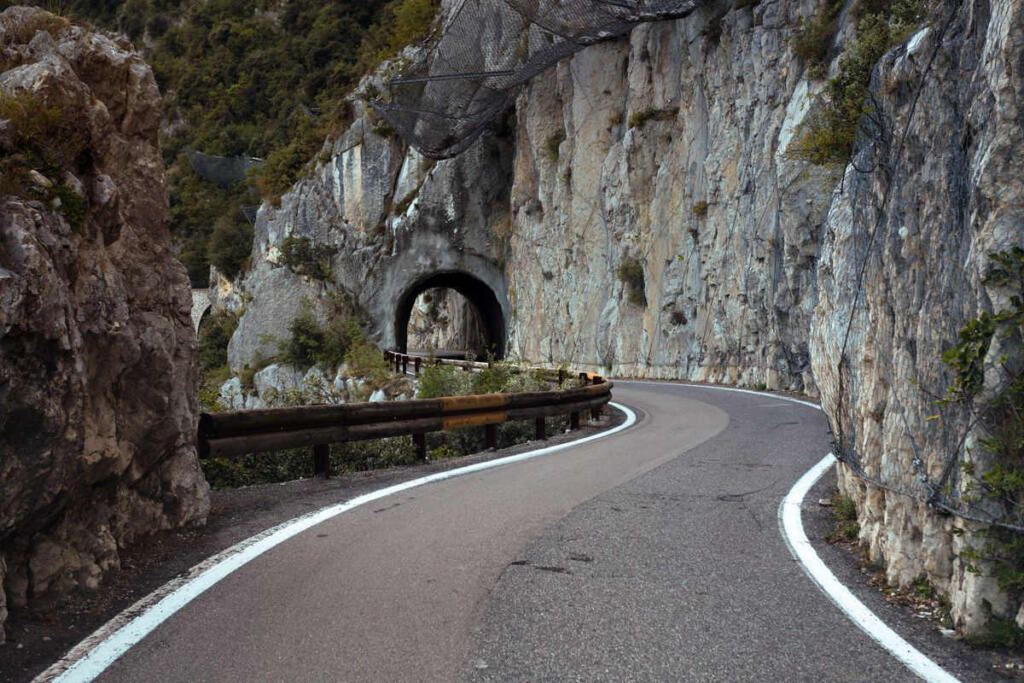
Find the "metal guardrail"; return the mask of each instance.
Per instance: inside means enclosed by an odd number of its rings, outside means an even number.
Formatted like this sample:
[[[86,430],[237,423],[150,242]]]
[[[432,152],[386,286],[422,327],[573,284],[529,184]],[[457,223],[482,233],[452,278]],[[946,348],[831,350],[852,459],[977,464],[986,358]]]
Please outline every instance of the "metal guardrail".
[[[413,367],[413,374],[419,375],[423,367],[431,365],[446,365],[457,366],[468,372],[480,370],[490,367],[490,363],[455,359],[423,356],[393,351],[384,351],[384,359],[396,373],[409,373],[409,368]],[[547,381],[555,381],[561,384],[570,377],[571,373],[564,369],[530,368],[529,371],[540,373]],[[580,373],[579,377],[599,377],[590,373]]]
[[[426,433],[474,427],[483,427],[487,449],[497,445],[497,425],[506,421],[535,420],[535,438],[546,439],[545,418],[568,414],[570,431],[580,428],[580,415],[588,410],[596,420],[611,397],[612,382],[591,373],[579,373],[584,386],[561,390],[504,394],[486,394],[388,402],[358,403],[205,413],[200,414],[198,433],[198,450],[201,458],[229,458],[254,453],[312,446],[315,474],[330,477],[330,444],[335,443],[407,435],[413,438],[418,457],[426,460]],[[417,372],[428,359],[390,352],[386,352],[398,368],[413,361]],[[467,370],[479,369],[487,364],[462,361],[443,361],[447,363],[472,366]],[[563,370],[550,372],[561,381],[570,374]]]

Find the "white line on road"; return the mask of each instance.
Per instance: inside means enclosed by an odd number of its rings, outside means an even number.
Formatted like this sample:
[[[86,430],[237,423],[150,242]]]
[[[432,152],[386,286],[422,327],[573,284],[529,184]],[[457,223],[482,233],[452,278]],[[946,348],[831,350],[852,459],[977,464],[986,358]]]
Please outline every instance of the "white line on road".
[[[947,683],[959,681],[896,633],[855,596],[828,568],[815,551],[807,537],[802,523],[801,506],[805,495],[836,461],[835,457],[830,453],[804,474],[794,485],[781,503],[778,512],[781,532],[790,550],[807,574],[832,601],[862,630],[916,674],[927,681]]]
[[[797,481],[780,504],[778,514],[781,533],[793,556],[816,585],[862,630],[912,671],[926,681],[940,683],[958,683],[958,679],[914,647],[887,625],[850,591],[828,568],[814,549],[807,537],[802,522],[801,505],[807,493],[836,461],[834,455],[830,453],[817,463]],[[677,383],[677,386],[752,394],[796,403],[821,410],[821,405],[789,397],[773,395],[765,392],[737,388]],[[663,382],[634,381],[630,383],[667,384]]]
[[[37,677],[35,681],[59,681],[63,683],[91,682],[123,654],[176,612],[228,575],[269,550],[313,526],[367,503],[420,486],[549,454],[612,435],[631,427],[637,420],[635,412],[624,406],[611,401],[610,405],[626,414],[625,422],[611,429],[581,439],[422,477],[358,496],[346,502],[329,506],[283,523],[242,541],[210,558],[140,600],[122,612],[72,649],[68,654]]]

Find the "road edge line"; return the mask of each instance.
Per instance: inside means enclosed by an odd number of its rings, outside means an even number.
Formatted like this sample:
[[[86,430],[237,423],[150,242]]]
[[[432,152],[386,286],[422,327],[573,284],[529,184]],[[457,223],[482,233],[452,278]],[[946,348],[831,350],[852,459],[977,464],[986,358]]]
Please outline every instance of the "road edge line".
[[[817,553],[806,535],[802,522],[802,503],[809,491],[837,460],[830,452],[797,480],[780,504],[778,511],[780,532],[791,553],[806,574],[825,595],[860,629],[914,673],[926,681],[940,683],[960,683],[958,679],[899,635],[852,593],[827,566]],[[624,383],[638,383],[654,385],[672,384],[680,386],[750,394],[787,401],[822,410],[819,404],[767,392],[739,388],[670,382],[659,382],[620,379]]]
[[[778,511],[780,531],[791,553],[811,579],[853,623],[914,673],[926,681],[941,683],[953,683],[959,680],[899,635],[852,593],[827,566],[814,549],[805,532],[802,522],[802,504],[808,492],[837,460],[830,452],[804,474],[792,487],[780,504]]]
[[[602,432],[571,441],[421,477],[360,495],[342,503],[334,504],[278,524],[239,542],[201,562],[178,577],[164,584],[115,616],[72,648],[61,658],[33,679],[33,683],[56,681],[63,683],[84,683],[94,680],[122,655],[171,616],[218,582],[246,564],[285,541],[320,523],[367,503],[417,487],[539,457],[622,432],[637,423],[637,413],[622,404],[609,402],[610,406],[622,411],[627,417],[623,423]]]

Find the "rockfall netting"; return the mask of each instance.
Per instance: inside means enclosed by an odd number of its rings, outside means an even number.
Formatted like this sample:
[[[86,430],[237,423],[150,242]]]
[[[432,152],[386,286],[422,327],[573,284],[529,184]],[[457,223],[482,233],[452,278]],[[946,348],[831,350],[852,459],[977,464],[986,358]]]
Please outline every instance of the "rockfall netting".
[[[463,0],[445,17],[439,34],[425,61],[399,68],[400,76],[390,81],[380,100],[370,104],[405,141],[427,157],[438,159],[453,157],[463,151],[508,108],[521,85],[563,59],[591,45],[625,36],[639,23],[679,18],[691,13],[706,0]]]
[[[224,186],[228,186],[245,180],[250,170],[261,165],[263,160],[245,155],[229,157],[210,155],[191,149],[186,149],[185,153],[194,172],[205,180]]]

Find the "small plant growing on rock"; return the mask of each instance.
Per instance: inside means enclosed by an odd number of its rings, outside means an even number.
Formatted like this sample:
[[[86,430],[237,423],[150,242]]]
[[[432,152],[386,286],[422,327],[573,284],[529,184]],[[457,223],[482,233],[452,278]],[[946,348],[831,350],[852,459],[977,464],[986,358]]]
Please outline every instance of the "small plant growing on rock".
[[[857,36],[840,57],[838,74],[828,82],[822,102],[799,128],[796,137],[787,151],[788,157],[820,165],[846,164],[852,156],[854,143],[863,118],[872,111],[869,101],[869,84],[872,70],[880,58],[893,46],[905,39],[919,20],[920,8],[916,0],[901,0],[891,5],[862,4],[856,24]],[[797,53],[801,53],[798,36]]]
[[[791,39],[793,49],[797,56],[804,60],[809,78],[816,80],[823,78],[826,74],[827,60],[836,26],[836,18],[844,3],[834,0],[825,0],[812,17],[798,19],[797,27]]]
[[[636,258],[626,258],[620,264],[616,271],[616,275],[625,286],[629,303],[639,307],[646,307],[647,303],[645,292],[645,280],[643,266]]]
[[[677,106],[676,108],[656,109],[648,109],[636,112],[629,118],[629,126],[632,128],[642,129],[648,122],[655,121],[670,121],[675,119],[678,115],[679,110]]]
[[[307,237],[299,237],[289,236],[282,242],[281,249],[282,258],[284,265],[297,274],[306,275],[318,280],[329,280],[331,273],[330,261],[339,249],[332,245],[315,244]]]
[[[708,209],[709,205],[707,201],[702,200],[697,202],[693,205],[692,210],[693,215],[699,218],[703,218],[707,216]]]
[[[832,518],[835,523],[835,527],[832,532],[825,536],[825,540],[830,543],[834,543],[842,541],[855,541],[860,533],[860,527],[858,522],[855,502],[849,497],[842,495],[838,495],[833,499]]]
[[[560,155],[560,145],[566,138],[565,130],[559,130],[545,141],[545,148],[550,159],[557,162]]]
[[[978,456],[968,458],[959,463],[965,480],[963,504],[991,518],[990,525],[978,534],[983,543],[968,546],[960,556],[969,562],[968,569],[976,573],[982,573],[983,561],[1003,589],[1018,597],[1024,593],[1024,518],[1024,376],[1019,351],[1024,333],[1024,249],[1015,247],[1009,250],[991,254],[992,268],[982,281],[988,286],[1008,291],[1008,307],[992,312],[984,312],[964,325],[959,332],[958,343],[944,353],[942,359],[954,372],[954,379],[940,403],[958,404],[967,408],[973,416],[979,435],[977,439]],[[994,340],[998,340],[1006,351],[992,362],[985,364]],[[999,381],[995,387],[986,387],[986,376]]]

